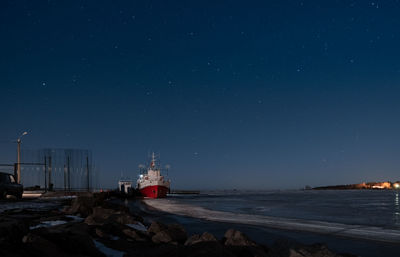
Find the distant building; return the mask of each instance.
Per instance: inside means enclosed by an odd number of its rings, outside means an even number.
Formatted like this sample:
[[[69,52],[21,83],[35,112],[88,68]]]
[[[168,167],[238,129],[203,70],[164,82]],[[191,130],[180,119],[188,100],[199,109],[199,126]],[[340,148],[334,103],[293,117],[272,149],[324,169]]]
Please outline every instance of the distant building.
[[[391,183],[389,182],[377,182],[379,183],[374,183],[372,186],[373,189],[391,189],[392,187]]]

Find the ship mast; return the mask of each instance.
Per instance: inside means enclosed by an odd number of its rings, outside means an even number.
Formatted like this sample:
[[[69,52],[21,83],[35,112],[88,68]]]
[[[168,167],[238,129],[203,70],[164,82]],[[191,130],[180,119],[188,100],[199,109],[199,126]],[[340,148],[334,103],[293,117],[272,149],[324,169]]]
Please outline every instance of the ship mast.
[[[153,151],[152,156],[152,158],[150,166],[152,168],[154,168],[156,164],[154,163],[156,162],[155,158],[155,154]]]

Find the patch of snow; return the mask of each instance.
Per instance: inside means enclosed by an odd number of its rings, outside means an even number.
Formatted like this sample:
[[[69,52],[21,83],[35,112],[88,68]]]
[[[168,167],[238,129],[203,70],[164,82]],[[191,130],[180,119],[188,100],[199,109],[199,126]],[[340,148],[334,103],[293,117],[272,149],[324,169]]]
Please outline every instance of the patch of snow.
[[[49,227],[53,226],[60,225],[67,223],[67,221],[59,220],[56,220],[52,221],[44,221],[39,224],[35,226],[31,226],[30,229],[31,230],[43,227]]]
[[[137,224],[125,224],[128,226],[134,229],[139,231],[143,231],[146,232],[147,230],[147,229],[142,223],[138,222]]]
[[[98,250],[100,251],[108,257],[123,257],[125,253],[126,252],[123,252],[106,247],[105,245],[95,240],[93,240]]]
[[[65,217],[70,218],[72,218],[74,221],[79,222],[83,221],[85,219],[83,218],[78,216],[72,215],[65,215]]]
[[[301,231],[323,234],[329,234],[358,239],[363,239],[386,242],[400,244],[400,230],[393,228],[388,228],[360,225],[352,225],[340,223],[328,222],[313,220],[308,220],[292,218],[287,218],[247,214],[219,211],[207,209],[200,206],[194,206],[187,204],[182,204],[177,201],[166,199],[145,199],[144,202],[149,206],[160,211],[172,213],[175,215],[180,215],[193,217],[210,221],[219,222],[242,224],[281,229]]]

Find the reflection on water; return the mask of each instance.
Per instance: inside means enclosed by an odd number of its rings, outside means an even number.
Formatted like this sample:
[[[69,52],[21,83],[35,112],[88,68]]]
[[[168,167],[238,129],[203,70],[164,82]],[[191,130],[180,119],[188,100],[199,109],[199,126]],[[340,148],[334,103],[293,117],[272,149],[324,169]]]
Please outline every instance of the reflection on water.
[[[400,226],[400,213],[399,196],[399,191],[397,191],[395,192],[394,203],[394,222],[396,226]]]

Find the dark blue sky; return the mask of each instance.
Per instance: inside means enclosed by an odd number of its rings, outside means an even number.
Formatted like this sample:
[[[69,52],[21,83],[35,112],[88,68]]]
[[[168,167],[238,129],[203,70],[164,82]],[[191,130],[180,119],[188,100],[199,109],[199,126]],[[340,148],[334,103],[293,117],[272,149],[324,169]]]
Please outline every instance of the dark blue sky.
[[[115,186],[121,174],[135,176],[138,164],[146,162],[148,151],[155,150],[161,154],[161,161],[172,166],[170,173],[174,188],[242,188],[273,189],[380,180],[400,180],[400,28],[400,1],[236,1],[25,1],[0,1],[0,162],[15,162],[15,144],[5,142],[15,138],[26,129],[31,133],[23,141],[23,148],[63,147],[92,149],[94,158],[102,173],[101,179],[103,186]]]

